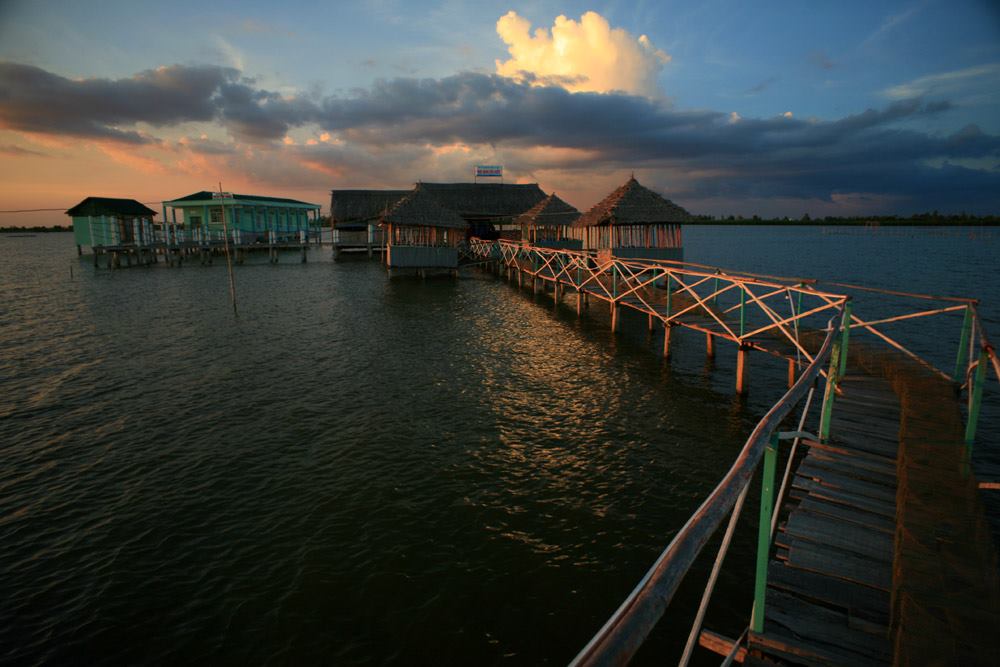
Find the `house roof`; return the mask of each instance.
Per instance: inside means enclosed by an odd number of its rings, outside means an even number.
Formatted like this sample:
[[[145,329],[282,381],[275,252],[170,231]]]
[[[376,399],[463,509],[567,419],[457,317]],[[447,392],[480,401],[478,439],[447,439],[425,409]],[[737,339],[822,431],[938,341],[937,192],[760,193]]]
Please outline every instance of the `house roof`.
[[[517,218],[515,222],[522,225],[546,225],[551,226],[572,224],[580,215],[580,211],[560,198],[553,192]]]
[[[76,217],[102,215],[109,215],[135,217],[145,217],[154,216],[158,213],[134,199],[129,199],[98,197],[87,197],[75,206],[66,211],[67,216]]]
[[[442,206],[466,218],[487,217],[510,217],[520,215],[545,198],[545,194],[536,183],[529,184],[461,183],[423,183],[417,184],[435,197]]]
[[[634,176],[585,213],[573,225],[583,227],[602,225],[624,225],[689,222],[692,218],[686,210],[639,183]]]
[[[355,223],[365,223],[379,219],[388,210],[413,190],[331,190],[331,212],[334,226]]]
[[[438,202],[422,185],[418,185],[415,189],[401,199],[386,213],[381,218],[382,223],[386,223],[407,226],[443,227],[447,228],[466,229],[468,225],[464,219],[456,213],[441,206]]]
[[[227,198],[226,201],[238,201],[251,203],[272,204],[286,204],[309,207],[319,208],[318,205],[294,199],[254,195],[236,194],[231,194],[231,198]],[[216,196],[220,193],[209,191],[200,191],[186,196],[163,202],[169,205],[185,202],[201,202],[205,201],[212,202],[214,194]]]

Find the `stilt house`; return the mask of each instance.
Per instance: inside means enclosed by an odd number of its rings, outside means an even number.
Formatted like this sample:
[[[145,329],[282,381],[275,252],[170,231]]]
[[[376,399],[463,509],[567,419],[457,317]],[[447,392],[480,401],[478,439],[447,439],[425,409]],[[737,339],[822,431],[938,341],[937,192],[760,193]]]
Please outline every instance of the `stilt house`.
[[[380,224],[385,231],[387,241],[386,262],[391,277],[407,274],[418,274],[422,276],[444,273],[456,274],[458,265],[458,243],[464,240],[468,225],[464,219],[456,213],[444,207],[419,183],[414,190],[401,199],[381,217]]]
[[[368,249],[370,254],[372,247],[380,248],[385,245],[384,233],[379,224],[381,217],[412,190],[331,190],[331,224],[333,231],[333,240],[334,256],[338,256],[343,249]]]
[[[580,216],[581,212],[552,193],[515,220],[521,230],[521,240],[533,245],[561,249],[581,249],[583,243],[578,239],[569,237],[567,233],[573,224]]]
[[[625,258],[683,260],[681,225],[691,220],[691,216],[686,210],[639,183],[633,176],[625,184],[618,188],[574,222],[570,232],[573,237],[581,241],[583,249],[610,253],[615,256]]]
[[[223,215],[227,217],[224,225],[244,243],[252,243],[272,235],[275,240],[294,240],[308,235],[310,229],[318,223],[320,205],[292,199],[265,196],[224,193],[224,197],[210,191],[201,191],[163,203],[163,225],[169,228],[168,237],[192,240],[221,239],[224,230]]]
[[[153,241],[153,220],[156,212],[134,199],[128,199],[97,197],[87,197],[65,213],[72,218],[75,242],[79,251],[83,246],[96,247],[111,247],[130,246],[137,243],[146,244]]]

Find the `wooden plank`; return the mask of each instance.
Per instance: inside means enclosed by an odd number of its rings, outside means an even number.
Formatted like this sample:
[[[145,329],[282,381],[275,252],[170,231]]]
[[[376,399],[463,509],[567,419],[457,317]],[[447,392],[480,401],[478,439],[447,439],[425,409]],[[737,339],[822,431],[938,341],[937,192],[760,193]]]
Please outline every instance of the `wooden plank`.
[[[895,520],[896,507],[894,502],[888,503],[882,500],[852,494],[843,490],[823,485],[811,479],[800,477],[796,475],[792,482],[793,487],[801,490],[813,496],[835,503],[849,507],[855,507]]]
[[[807,496],[800,500],[798,508],[802,510],[831,517],[843,521],[859,524],[873,530],[878,530],[890,534],[895,534],[895,522],[887,517],[853,507],[849,507],[830,502],[814,496]]]
[[[808,637],[815,642],[837,647],[870,659],[888,661],[891,657],[891,648],[887,637],[850,627],[846,614],[802,599],[777,590],[768,592],[766,609],[765,632],[769,621],[779,623],[799,637]]]
[[[797,476],[815,479],[824,486],[841,490],[864,497],[882,501],[888,504],[895,505],[896,492],[894,488],[868,482],[831,471],[817,468],[804,461],[800,466]]]
[[[849,456],[855,460],[864,460],[875,463],[891,462],[894,467],[896,460],[896,455],[888,456],[867,452],[843,446],[843,443],[821,443],[809,440],[804,442],[810,449],[838,455]]]
[[[816,449],[811,449],[809,453],[809,461],[818,464],[829,464],[846,467],[852,470],[861,470],[891,477],[895,485],[897,470],[896,462],[887,458],[876,460],[871,458]]]
[[[804,475],[823,479],[828,476],[833,476],[853,479],[889,490],[894,494],[896,485],[896,478],[894,474],[881,471],[875,471],[858,466],[853,466],[841,460],[831,460],[818,457],[810,456],[800,464],[798,472]]]
[[[885,532],[867,528],[857,523],[848,523],[832,517],[807,511],[800,508],[790,515],[786,524],[785,531],[792,538],[816,543],[825,547],[830,546],[880,562],[891,563],[893,554],[893,535]]]
[[[818,573],[856,583],[889,592],[891,585],[891,566],[865,558],[828,546],[820,546],[810,542],[791,538],[789,546],[789,566]]]
[[[711,631],[703,629],[700,634],[698,641],[699,645],[717,654],[725,657],[729,655],[735,642],[733,639]],[[747,650],[743,647],[738,648],[734,657],[734,661],[742,664],[746,658]]]
[[[768,586],[795,594],[805,599],[812,599],[824,604],[841,609],[847,616],[851,627],[857,625],[851,621],[854,616],[881,627],[887,632],[890,615],[890,593],[823,574],[799,569],[775,562],[769,565]]]

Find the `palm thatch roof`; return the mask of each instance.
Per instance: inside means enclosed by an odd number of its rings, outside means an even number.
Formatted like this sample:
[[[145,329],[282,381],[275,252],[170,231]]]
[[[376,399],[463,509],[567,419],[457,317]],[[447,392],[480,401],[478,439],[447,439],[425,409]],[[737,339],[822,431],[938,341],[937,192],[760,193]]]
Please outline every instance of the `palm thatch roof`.
[[[457,213],[467,219],[482,218],[510,218],[525,212],[544,199],[546,195],[537,184],[457,183],[419,183],[420,187],[424,188],[437,199],[441,206]]]
[[[526,212],[516,218],[515,223],[522,225],[545,225],[549,226],[570,225],[580,216],[579,210],[564,201],[553,192]]]
[[[364,225],[376,221],[404,197],[413,190],[331,190],[331,213],[334,226]]]
[[[418,185],[415,189],[401,199],[381,217],[382,224],[391,224],[405,226],[440,227],[444,228],[467,229],[467,222],[456,213],[441,206],[438,202],[422,185]]]
[[[65,213],[72,217],[95,216],[102,216],[106,215],[128,217],[149,217],[157,215],[157,212],[147,207],[134,199],[129,199],[98,197],[91,196],[86,198]]]
[[[639,183],[634,176],[585,213],[573,225],[577,227],[586,227],[604,225],[635,225],[665,223],[680,223],[692,221],[692,217],[686,210]]]

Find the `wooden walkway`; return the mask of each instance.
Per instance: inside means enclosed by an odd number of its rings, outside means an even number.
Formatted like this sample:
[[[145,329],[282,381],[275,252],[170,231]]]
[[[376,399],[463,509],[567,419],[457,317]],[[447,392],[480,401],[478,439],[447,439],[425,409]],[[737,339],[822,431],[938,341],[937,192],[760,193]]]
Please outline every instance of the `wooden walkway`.
[[[807,665],[887,665],[893,660],[889,635],[897,487],[896,476],[900,402],[887,381],[860,374],[859,370],[851,367],[841,383],[843,395],[836,400],[829,444],[808,442],[809,447],[794,476],[789,497],[790,511],[775,536],[775,550],[768,572],[768,590],[763,634],[750,636],[750,647],[775,658]]]
[[[995,549],[969,460],[987,363],[1000,375],[1000,363],[986,337],[973,300],[875,290],[890,296],[945,303],[866,320],[853,313],[849,296],[821,291],[808,281],[728,272],[698,265],[621,259],[498,242],[473,244],[472,254],[521,287],[551,292],[555,303],[574,298],[579,316],[593,304],[608,306],[612,331],[618,331],[621,309],[635,311],[663,333],[663,357],[669,359],[671,330],[678,326],[705,334],[707,356],[713,356],[714,341],[729,341],[737,346],[736,388],[745,391],[748,352],[758,350],[787,361],[790,390],[756,426],[728,473],[665,548],[645,576],[575,658],[572,665],[622,664],[632,656],[658,621],[710,535],[731,517],[680,664],[686,665],[695,643],[748,664],[855,665],[994,664],[1000,652],[1000,579]],[[704,629],[701,623],[757,464],[763,468],[753,616],[743,644]],[[965,311],[955,374],[944,373],[874,326]],[[818,427],[810,430],[793,460],[793,474],[777,512],[778,528],[771,540],[776,452],[788,452],[782,440],[804,436],[800,431],[781,431],[813,382],[825,387]],[[968,420],[960,410],[963,390],[969,401]]]
[[[963,426],[953,387],[894,350],[865,348],[853,354],[835,402],[829,442],[810,442],[793,478],[783,520],[776,534],[769,567],[763,633],[749,635],[749,648],[775,661],[807,665],[994,664],[1000,644],[1000,584],[995,553],[962,438]]]

